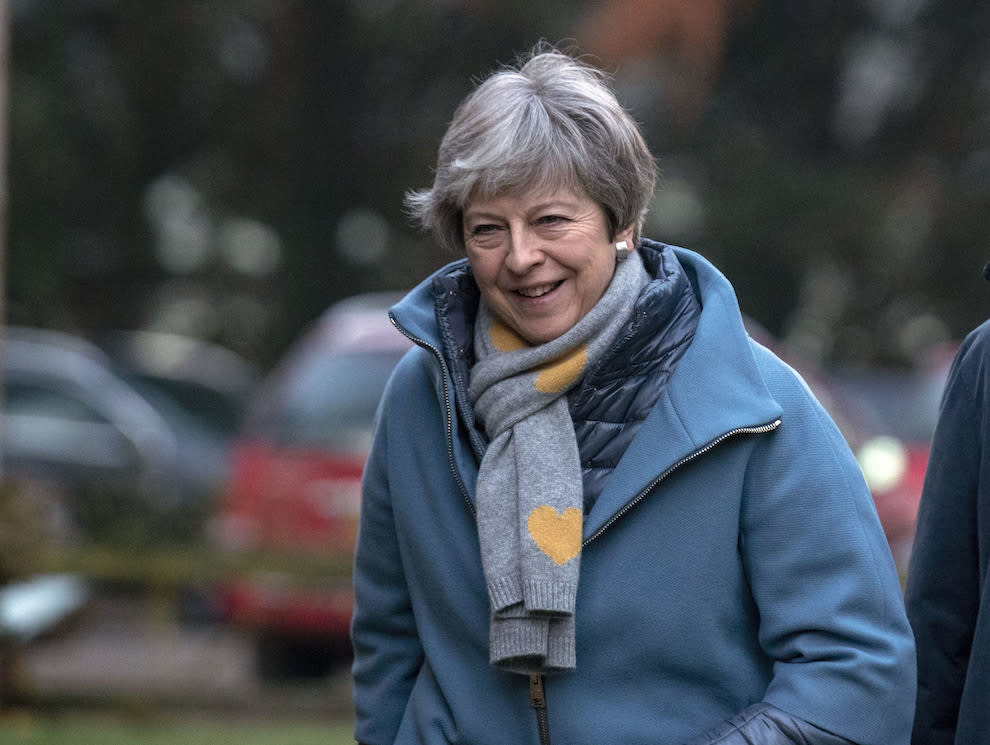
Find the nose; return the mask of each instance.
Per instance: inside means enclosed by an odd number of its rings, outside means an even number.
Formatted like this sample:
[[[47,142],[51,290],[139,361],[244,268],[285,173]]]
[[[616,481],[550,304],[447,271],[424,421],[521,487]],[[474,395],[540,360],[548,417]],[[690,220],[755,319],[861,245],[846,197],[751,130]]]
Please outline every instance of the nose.
[[[523,227],[509,229],[509,244],[505,262],[506,268],[516,274],[524,274],[544,261],[545,257],[541,247],[541,241],[533,232]]]

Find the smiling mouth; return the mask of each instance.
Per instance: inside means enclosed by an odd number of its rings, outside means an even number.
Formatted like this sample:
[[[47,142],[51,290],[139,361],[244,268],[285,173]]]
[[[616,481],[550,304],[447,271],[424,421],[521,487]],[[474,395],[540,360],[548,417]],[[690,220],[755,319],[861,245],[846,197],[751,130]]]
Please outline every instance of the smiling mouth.
[[[516,290],[516,293],[528,298],[538,298],[552,291],[558,287],[563,283],[563,280],[560,281],[527,288],[523,288]]]

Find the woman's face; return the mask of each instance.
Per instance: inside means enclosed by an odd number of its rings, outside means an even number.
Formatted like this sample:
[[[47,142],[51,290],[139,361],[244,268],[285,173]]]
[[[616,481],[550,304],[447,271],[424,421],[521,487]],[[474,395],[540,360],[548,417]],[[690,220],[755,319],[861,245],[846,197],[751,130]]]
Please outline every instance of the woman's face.
[[[465,207],[463,218],[466,253],[482,295],[497,316],[533,346],[545,343],[565,333],[590,311],[608,288],[616,263],[614,241],[625,240],[632,246],[632,228],[610,239],[604,210],[583,192],[561,188],[500,195],[490,198],[471,200]]]

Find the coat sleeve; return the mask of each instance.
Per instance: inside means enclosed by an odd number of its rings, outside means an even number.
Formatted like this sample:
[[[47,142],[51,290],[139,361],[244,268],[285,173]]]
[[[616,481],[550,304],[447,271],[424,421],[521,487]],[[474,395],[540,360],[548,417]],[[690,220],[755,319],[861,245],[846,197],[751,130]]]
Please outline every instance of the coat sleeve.
[[[798,375],[784,366],[769,364],[764,369],[765,380],[783,409],[782,426],[756,444],[748,472],[740,521],[740,550],[753,597],[760,612],[759,642],[772,662],[772,679],[762,702],[786,714],[800,725],[789,728],[774,725],[760,742],[829,744],[846,740],[863,745],[901,745],[908,742],[915,699],[915,662],[913,637],[907,621],[899,578],[871,496],[856,460],[834,423]]]
[[[394,741],[423,657],[392,512],[392,486],[387,466],[390,435],[388,431],[390,400],[394,398],[395,376],[392,377],[376,419],[375,436],[362,480],[362,504],[353,575],[355,603],[351,632],[354,650],[353,677],[353,697],[355,708],[355,740],[371,745],[388,745]]]
[[[986,443],[981,424],[988,404],[982,394],[978,370],[986,370],[990,357],[985,345],[972,347],[973,336],[961,346],[949,374],[931,450],[920,506],[916,535],[909,570],[906,595],[909,616],[916,636],[918,653],[918,699],[913,741],[935,745],[955,743],[957,716],[979,609],[980,579],[977,499],[981,452]]]

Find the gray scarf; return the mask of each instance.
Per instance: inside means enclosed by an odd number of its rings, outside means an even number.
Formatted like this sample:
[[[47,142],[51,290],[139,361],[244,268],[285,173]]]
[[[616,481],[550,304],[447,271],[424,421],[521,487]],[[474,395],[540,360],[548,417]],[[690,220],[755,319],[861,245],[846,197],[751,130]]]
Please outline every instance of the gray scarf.
[[[604,295],[589,313],[561,337],[533,348],[500,321],[482,301],[473,334],[477,363],[471,368],[470,397],[491,441],[480,464],[477,486],[477,517],[483,567],[492,610],[490,633],[490,663],[521,673],[574,668],[576,659],[574,615],[582,540],[583,500],[582,474],[578,448],[565,394],[613,344],[631,316],[640,291],[650,280],[636,252],[619,264]]]

